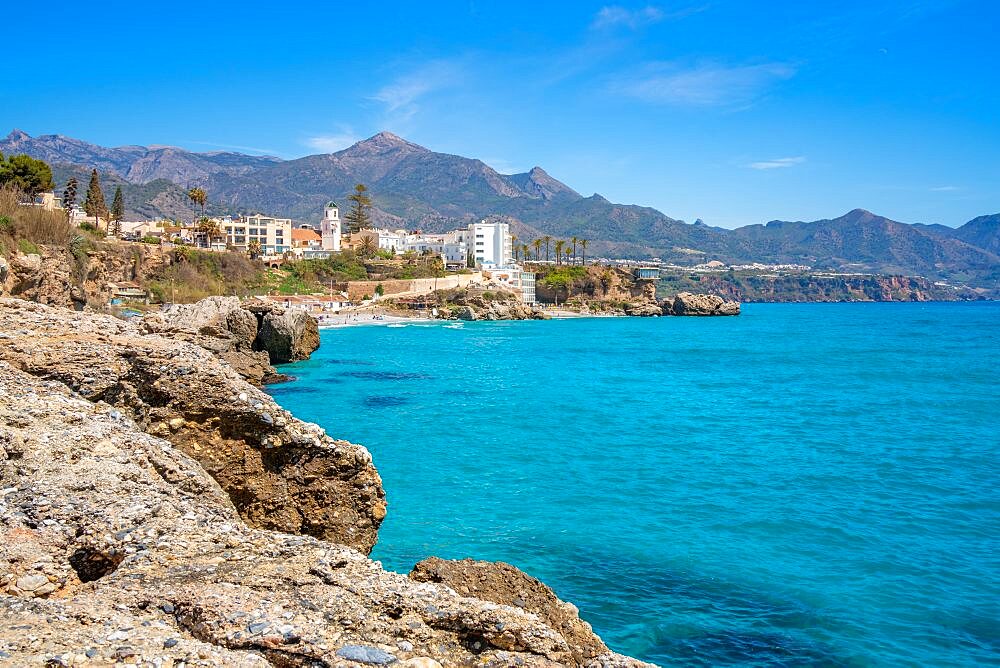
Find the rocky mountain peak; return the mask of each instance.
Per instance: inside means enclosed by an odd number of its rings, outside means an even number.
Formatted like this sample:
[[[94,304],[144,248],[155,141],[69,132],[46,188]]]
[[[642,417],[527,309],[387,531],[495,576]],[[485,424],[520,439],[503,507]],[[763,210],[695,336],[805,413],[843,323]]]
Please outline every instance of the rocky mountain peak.
[[[382,131],[371,137],[361,141],[348,148],[343,152],[360,153],[372,153],[403,149],[412,151],[427,152],[431,152],[426,148],[408,141],[388,131]]]
[[[861,219],[866,219],[868,220],[881,217],[870,211],[860,208],[856,208],[845,214],[842,218],[854,220]]]
[[[19,129],[15,128],[7,135],[4,141],[6,143],[16,144],[31,139],[30,135]]]
[[[521,179],[526,180],[520,184],[529,194],[547,199],[563,194],[579,197],[578,193],[560,181],[552,177],[541,167],[535,166],[525,175],[515,175],[511,177],[516,183]]]

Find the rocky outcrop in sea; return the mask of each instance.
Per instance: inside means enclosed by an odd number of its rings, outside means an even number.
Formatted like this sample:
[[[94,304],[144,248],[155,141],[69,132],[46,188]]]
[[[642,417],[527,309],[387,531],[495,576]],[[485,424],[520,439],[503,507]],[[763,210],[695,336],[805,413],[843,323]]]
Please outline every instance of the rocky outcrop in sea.
[[[726,300],[719,296],[706,294],[695,294],[687,292],[683,292],[676,295],[672,301],[668,300],[663,303],[664,314],[683,316],[725,316],[740,315],[740,302]]]
[[[646,666],[640,662],[611,653],[567,605],[537,581],[506,565],[475,562],[423,562],[410,577],[388,572],[366,557],[387,508],[378,475],[365,448],[328,437],[321,428],[295,419],[210,351],[109,317],[0,298],[0,642],[0,663],[7,665],[151,665],[407,667],[464,666]]]
[[[270,365],[307,359],[319,346],[319,334],[316,320],[303,311],[285,309],[273,304],[254,299],[241,302],[237,297],[208,297],[192,304],[175,304],[163,310],[146,315],[142,320],[141,328],[145,333],[162,334],[174,339],[188,341],[213,352],[251,382],[258,385],[282,379]]]
[[[519,294],[512,292],[507,286],[494,283],[487,283],[446,290],[439,290],[428,296],[436,306],[439,319],[472,321],[481,320],[491,321],[504,320],[519,320],[548,319],[540,308],[524,304]]]

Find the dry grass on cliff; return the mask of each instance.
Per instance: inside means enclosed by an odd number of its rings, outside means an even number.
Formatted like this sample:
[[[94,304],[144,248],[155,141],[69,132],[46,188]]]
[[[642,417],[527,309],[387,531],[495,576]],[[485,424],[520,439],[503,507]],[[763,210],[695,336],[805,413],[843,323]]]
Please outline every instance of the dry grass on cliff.
[[[171,263],[157,270],[150,278],[148,286],[156,300],[164,302],[175,301],[179,303],[190,303],[212,295],[229,295],[246,296],[264,283],[266,272],[262,264],[239,253],[218,253],[188,249],[174,251]]]
[[[19,189],[6,185],[0,188],[0,252],[9,253],[16,249],[29,250],[39,244],[67,247],[75,234],[74,228],[67,220],[63,211],[47,211],[38,206],[24,206],[20,204],[25,196]]]

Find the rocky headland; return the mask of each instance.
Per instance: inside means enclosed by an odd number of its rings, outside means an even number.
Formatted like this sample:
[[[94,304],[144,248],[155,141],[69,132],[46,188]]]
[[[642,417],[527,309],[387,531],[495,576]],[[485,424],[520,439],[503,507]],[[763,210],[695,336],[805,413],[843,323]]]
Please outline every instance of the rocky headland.
[[[540,320],[548,318],[540,308],[524,304],[519,295],[511,291],[508,287],[494,283],[473,284],[466,287],[432,292],[427,299],[437,311],[437,319],[470,321],[483,320],[491,321],[500,320]],[[388,300],[389,304],[402,305],[406,300]]]
[[[535,292],[543,301],[559,303],[585,314],[617,315],[647,317],[676,315],[681,316],[737,315],[740,311],[740,302],[710,294],[702,294],[683,291],[664,299],[657,298],[657,280],[640,278],[625,268],[596,265],[586,266],[550,266],[541,266]]]
[[[241,376],[216,352],[172,332],[149,333],[147,324],[9,299],[0,299],[0,609],[0,663],[7,665],[102,665],[369,666],[647,666],[611,652],[568,605],[541,583],[504,564],[432,560],[418,565],[410,577],[388,572],[367,557],[387,508],[379,477],[365,448],[329,437],[320,427],[299,421]]]

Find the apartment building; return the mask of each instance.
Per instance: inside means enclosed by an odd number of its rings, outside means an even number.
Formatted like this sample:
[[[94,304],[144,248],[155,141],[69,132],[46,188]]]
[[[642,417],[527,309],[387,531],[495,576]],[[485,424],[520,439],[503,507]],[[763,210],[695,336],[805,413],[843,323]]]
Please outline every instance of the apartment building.
[[[263,255],[280,255],[292,249],[292,223],[290,219],[277,218],[258,214],[242,216],[237,220],[227,219],[220,226],[225,233],[228,246],[237,250],[246,251],[250,242],[259,241]]]

